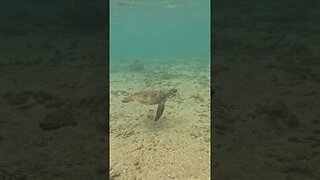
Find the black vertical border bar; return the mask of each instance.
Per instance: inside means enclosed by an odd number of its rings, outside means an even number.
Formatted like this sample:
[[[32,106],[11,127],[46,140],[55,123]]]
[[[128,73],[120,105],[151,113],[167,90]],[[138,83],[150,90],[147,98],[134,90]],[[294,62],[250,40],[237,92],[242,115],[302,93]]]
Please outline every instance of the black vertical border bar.
[[[213,177],[214,169],[213,171],[214,164],[213,153],[214,149],[213,142],[214,137],[213,134],[213,121],[214,123],[213,116],[213,107],[214,109],[213,102],[213,97],[214,93],[213,88],[213,0],[210,0],[210,39],[210,77],[210,92],[211,96],[210,101],[210,113],[211,111],[210,120],[210,142],[211,147],[210,154],[210,172],[211,179],[215,179]]]
[[[105,78],[106,76],[106,99],[105,103],[106,117],[106,122],[107,120],[106,126],[107,130],[105,131],[107,132],[106,137],[107,135],[106,142],[106,169],[107,179],[109,179],[109,165],[110,153],[109,155],[110,149],[110,143],[109,139],[110,135],[110,129],[109,125],[110,119],[110,101],[109,97],[110,77],[109,72],[110,74],[110,30],[109,32],[110,25],[110,21],[109,23],[110,17],[110,8],[109,10],[110,5],[110,1],[109,0],[105,0],[107,1],[106,4],[107,11],[106,22],[106,44],[107,48],[106,49],[107,53],[106,60],[107,62],[106,69],[107,67],[106,72],[107,72]]]

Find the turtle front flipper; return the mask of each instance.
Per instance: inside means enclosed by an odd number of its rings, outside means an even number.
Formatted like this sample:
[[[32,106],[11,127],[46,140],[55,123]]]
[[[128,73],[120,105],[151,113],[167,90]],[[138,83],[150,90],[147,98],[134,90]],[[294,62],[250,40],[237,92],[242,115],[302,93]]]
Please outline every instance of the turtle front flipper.
[[[162,103],[158,105],[157,111],[156,115],[155,120],[156,121],[160,118],[164,111],[165,107],[164,103]]]

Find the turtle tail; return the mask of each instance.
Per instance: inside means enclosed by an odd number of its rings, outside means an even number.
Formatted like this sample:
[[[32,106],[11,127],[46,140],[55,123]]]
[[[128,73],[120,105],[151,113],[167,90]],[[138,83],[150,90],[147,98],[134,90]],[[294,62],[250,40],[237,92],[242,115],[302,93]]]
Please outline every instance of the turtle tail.
[[[165,107],[164,103],[162,103],[158,105],[157,111],[156,115],[155,120],[156,121],[160,118],[164,111]]]

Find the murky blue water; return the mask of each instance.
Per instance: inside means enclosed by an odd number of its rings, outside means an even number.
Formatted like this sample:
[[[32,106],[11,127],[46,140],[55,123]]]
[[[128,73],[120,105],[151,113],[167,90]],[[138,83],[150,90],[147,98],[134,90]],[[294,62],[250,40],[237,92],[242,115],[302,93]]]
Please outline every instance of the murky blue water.
[[[112,0],[110,3],[110,65],[114,64],[120,61],[131,61],[137,59],[141,61],[166,61],[172,59],[183,59],[188,60],[199,57],[209,60],[210,54],[210,0],[131,0]]]

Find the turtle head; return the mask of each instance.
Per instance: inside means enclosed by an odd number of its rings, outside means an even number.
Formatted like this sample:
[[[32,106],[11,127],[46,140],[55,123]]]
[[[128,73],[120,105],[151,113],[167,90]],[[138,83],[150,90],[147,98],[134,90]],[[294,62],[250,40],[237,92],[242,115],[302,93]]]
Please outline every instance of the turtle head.
[[[175,96],[177,92],[177,89],[173,88],[172,88],[168,90],[168,96],[171,96],[169,97],[174,96]]]

